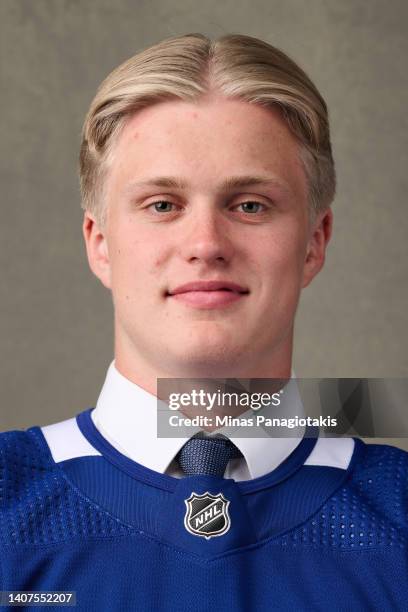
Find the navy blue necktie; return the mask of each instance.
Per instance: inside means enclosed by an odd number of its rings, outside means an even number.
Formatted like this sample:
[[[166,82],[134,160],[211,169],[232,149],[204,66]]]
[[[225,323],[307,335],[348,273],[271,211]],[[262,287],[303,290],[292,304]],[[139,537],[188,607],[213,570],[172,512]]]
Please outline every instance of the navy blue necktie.
[[[177,455],[177,459],[181,468],[186,475],[210,475],[223,477],[226,468],[229,460],[233,458],[242,457],[241,451],[227,438],[209,438],[194,436],[184,445]]]

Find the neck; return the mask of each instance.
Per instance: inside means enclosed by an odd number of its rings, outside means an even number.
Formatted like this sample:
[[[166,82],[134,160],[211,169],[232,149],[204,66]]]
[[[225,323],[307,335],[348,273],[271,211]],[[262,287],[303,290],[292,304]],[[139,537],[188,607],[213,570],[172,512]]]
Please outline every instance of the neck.
[[[292,333],[275,351],[269,351],[267,355],[245,355],[244,359],[233,361],[229,358],[224,362],[200,363],[194,362],[194,364],[166,360],[164,364],[159,358],[154,364],[131,345],[115,336],[115,366],[120,373],[128,379],[153,395],[157,395],[157,379],[162,378],[212,379],[229,378],[244,380],[260,378],[281,379],[288,379],[291,375],[292,349]]]

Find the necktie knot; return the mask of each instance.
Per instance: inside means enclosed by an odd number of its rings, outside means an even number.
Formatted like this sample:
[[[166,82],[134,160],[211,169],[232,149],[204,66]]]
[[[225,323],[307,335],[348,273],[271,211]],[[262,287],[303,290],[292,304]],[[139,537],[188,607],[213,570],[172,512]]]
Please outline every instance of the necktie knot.
[[[229,460],[233,458],[242,457],[242,454],[236,446],[227,438],[208,438],[195,436],[191,438],[182,448],[177,455],[177,459],[181,468],[186,475],[211,475],[221,477],[223,476]]]

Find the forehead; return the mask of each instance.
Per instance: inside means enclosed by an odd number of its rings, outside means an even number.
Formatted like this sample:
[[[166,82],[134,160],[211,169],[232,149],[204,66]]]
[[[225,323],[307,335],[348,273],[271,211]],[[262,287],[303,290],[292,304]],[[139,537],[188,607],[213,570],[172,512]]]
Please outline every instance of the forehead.
[[[138,111],[127,119],[114,145],[110,171],[116,188],[125,181],[133,179],[148,180],[150,176],[176,176],[185,179],[185,184],[193,183],[198,187],[225,180],[226,176],[250,175],[274,177],[294,191],[303,191],[305,187],[305,175],[299,154],[300,146],[277,110],[235,99],[209,98],[193,102],[174,100],[161,102]]]

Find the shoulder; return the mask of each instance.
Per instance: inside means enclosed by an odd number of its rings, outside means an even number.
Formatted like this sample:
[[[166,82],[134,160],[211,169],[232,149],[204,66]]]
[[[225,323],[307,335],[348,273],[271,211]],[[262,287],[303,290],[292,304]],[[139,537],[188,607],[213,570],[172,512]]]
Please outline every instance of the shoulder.
[[[359,449],[349,481],[353,498],[362,498],[369,509],[386,518],[395,526],[408,529],[408,452],[395,446],[384,444],[372,444],[366,443],[361,440],[356,440]]]
[[[22,491],[40,490],[42,485],[51,477],[53,484],[64,480],[63,473],[59,468],[59,464],[67,460],[101,454],[88,441],[80,429],[76,416],[62,421],[41,427],[34,426],[24,430],[15,430],[0,432],[0,508],[7,504],[8,500],[13,499]]]
[[[37,426],[24,430],[15,430],[0,433],[0,545],[13,546],[20,544],[46,544],[70,540],[77,537],[122,533],[122,526],[93,503],[70,482],[58,462],[67,459],[70,451],[76,453],[83,452],[69,442],[74,442],[77,431],[73,427],[75,419],[69,419],[70,424],[63,422],[41,428]],[[71,426],[73,436],[67,435]]]
[[[35,510],[40,504],[46,489],[52,490],[55,485],[52,478],[53,468],[51,459],[44,446],[42,448],[38,432],[39,428],[32,428],[28,431],[14,430],[0,433],[0,542],[5,545],[17,543],[20,537],[31,524]]]
[[[79,428],[76,417],[72,417],[62,421],[40,427],[34,426],[25,430],[16,430],[0,432],[0,466],[9,467],[13,466],[14,470],[23,466],[28,456],[36,465],[45,464],[50,468],[54,467],[53,462],[58,463],[71,458],[100,454],[87,440]]]
[[[49,475],[54,471],[54,465],[38,426],[25,430],[13,430],[0,433],[0,509],[3,513],[15,507],[15,503],[22,500],[39,491]]]
[[[408,477],[408,452],[395,446],[387,444],[372,444],[357,440],[362,449],[360,460],[356,466],[356,471],[367,474],[372,473],[392,472],[403,476],[404,472]]]
[[[394,496],[407,494],[408,474],[408,452],[395,446],[387,444],[371,444],[358,440],[361,450],[354,467],[353,474],[354,480],[358,482],[360,486],[368,486],[381,492],[392,492]]]
[[[41,466],[47,460],[45,449],[41,447],[40,441],[38,435],[35,435],[35,430],[39,430],[38,426],[25,430],[13,430],[0,433],[0,467],[3,485],[8,483],[8,478],[12,472],[16,474],[20,472],[24,472],[26,468],[34,469]]]

